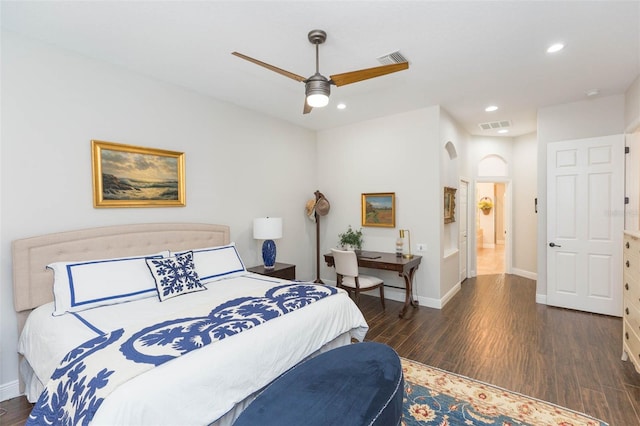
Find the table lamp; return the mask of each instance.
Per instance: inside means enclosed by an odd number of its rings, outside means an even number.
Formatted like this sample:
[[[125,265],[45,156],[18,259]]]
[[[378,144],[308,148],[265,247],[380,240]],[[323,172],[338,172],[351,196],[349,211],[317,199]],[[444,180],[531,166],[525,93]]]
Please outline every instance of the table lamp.
[[[282,228],[282,218],[262,217],[264,218],[255,218],[253,222],[253,235],[254,239],[260,239],[264,240],[262,247],[262,255],[265,269],[273,269],[275,264],[276,254],[276,246],[273,240],[282,238],[283,233]]]
[[[410,231],[407,229],[400,229],[399,232],[400,238],[404,239],[405,235],[406,234],[408,238],[408,253],[403,254],[403,257],[410,259],[414,257],[411,253],[411,248]]]

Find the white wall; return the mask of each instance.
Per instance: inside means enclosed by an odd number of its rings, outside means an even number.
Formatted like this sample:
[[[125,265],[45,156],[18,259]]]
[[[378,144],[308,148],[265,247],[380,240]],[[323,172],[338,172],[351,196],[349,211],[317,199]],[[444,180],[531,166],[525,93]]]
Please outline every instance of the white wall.
[[[553,142],[619,134],[624,133],[625,127],[625,99],[624,95],[611,96],[546,107],[538,110],[538,236],[537,286],[536,295],[538,302],[546,302],[547,283],[546,270],[547,266],[546,257],[547,248],[546,241],[546,172],[546,166],[547,144]]]
[[[440,176],[440,201],[444,196],[443,191],[445,186],[458,189],[461,177],[469,177],[470,170],[467,156],[469,136],[458,124],[448,112],[441,108],[439,121],[440,133],[440,163],[441,167]],[[445,303],[460,289],[460,246],[459,241],[460,195],[458,191],[455,198],[457,206],[455,212],[455,221],[444,225],[443,210],[441,213],[439,223],[441,236],[440,241],[441,265],[440,294],[441,304]],[[452,147],[445,148],[450,141]]]
[[[469,137],[447,112],[436,106],[319,132],[318,137],[318,170],[320,186],[332,204],[331,214],[323,218],[321,244],[324,253],[337,244],[337,235],[349,225],[359,228],[361,224],[361,194],[369,192],[394,192],[396,196],[396,228],[363,228],[365,250],[393,251],[399,229],[410,229],[413,252],[424,257],[416,275],[415,287],[420,305],[441,307],[459,286],[458,222],[444,225],[443,214],[443,186],[457,187],[460,176],[468,176],[470,172],[466,152]],[[388,286],[404,287],[402,279],[395,274],[382,271],[370,271],[381,276]],[[322,264],[321,275],[324,281],[335,281],[335,272]],[[404,301],[403,290],[385,289],[385,296]],[[454,145],[456,154],[452,158],[445,148],[448,141]],[[427,251],[417,252],[417,243],[426,243]]]
[[[538,114],[538,139],[542,148],[546,151],[546,144],[558,141],[586,138],[624,133],[624,107],[625,99],[624,95],[611,96],[552,106],[539,109]]]
[[[231,225],[231,235],[248,267],[260,263],[260,244],[252,239],[252,218],[260,216],[281,216],[284,220],[284,238],[278,241],[278,260],[296,264],[299,279],[314,279],[314,227],[304,214],[304,206],[316,188],[316,138],[315,133],[103,63],[2,32],[2,83],[0,245],[0,401],[16,395],[17,389],[17,333],[12,301],[11,240],[58,231],[116,224],[171,221],[221,223]],[[185,152],[187,206],[182,208],[94,209],[92,204],[90,139],[96,139]]]
[[[363,249],[393,252],[399,229],[410,229],[413,253],[425,256],[416,274],[416,290],[421,305],[438,306],[440,296],[440,227],[443,212],[439,165],[440,151],[445,144],[438,140],[440,107],[432,107],[318,132],[318,179],[320,189],[331,202],[331,212],[321,220],[321,250],[324,254],[338,243],[338,235],[350,225],[359,229],[361,224],[361,193],[394,192],[396,196],[396,228],[363,227],[364,238]],[[389,285],[404,287],[403,281],[397,274],[381,271],[369,271],[380,276]],[[328,282],[335,281],[335,271],[322,264],[321,273],[322,279]],[[385,296],[404,301],[404,291],[385,289]],[[427,243],[427,252],[415,253],[415,246],[418,242]]]
[[[513,161],[514,167],[512,171],[513,180],[512,201],[513,210],[512,242],[513,248],[512,255],[512,273],[533,279],[537,279],[537,215],[535,211],[535,199],[538,195],[537,186],[537,137],[535,133],[518,137],[513,139]]]
[[[625,94],[625,130],[630,133],[636,131],[640,126],[640,74],[629,87]]]

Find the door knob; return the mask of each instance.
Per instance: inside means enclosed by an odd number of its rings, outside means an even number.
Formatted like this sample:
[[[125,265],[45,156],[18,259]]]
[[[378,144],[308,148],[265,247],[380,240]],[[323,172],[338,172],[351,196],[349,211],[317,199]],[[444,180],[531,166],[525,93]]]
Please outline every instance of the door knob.
[[[549,243],[549,246],[552,247],[561,247],[561,245],[558,245],[553,242]]]

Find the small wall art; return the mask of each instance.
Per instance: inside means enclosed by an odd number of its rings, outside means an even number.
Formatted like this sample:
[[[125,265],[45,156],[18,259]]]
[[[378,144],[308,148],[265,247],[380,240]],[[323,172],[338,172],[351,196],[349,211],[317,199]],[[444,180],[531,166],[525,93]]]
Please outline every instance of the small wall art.
[[[457,189],[449,187],[444,187],[444,223],[446,224],[450,223],[455,222],[455,194]]]
[[[361,198],[362,220],[362,226],[379,227],[395,227],[395,193],[363,193]]]
[[[92,158],[94,207],[148,207],[185,206],[185,168],[184,153],[171,151],[92,140]]]

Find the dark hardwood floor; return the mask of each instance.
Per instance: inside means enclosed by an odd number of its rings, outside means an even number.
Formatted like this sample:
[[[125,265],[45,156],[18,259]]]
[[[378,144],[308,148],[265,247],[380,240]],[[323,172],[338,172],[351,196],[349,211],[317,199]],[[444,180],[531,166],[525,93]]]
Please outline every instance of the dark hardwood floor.
[[[23,395],[6,401],[0,402],[0,425],[5,426],[13,426],[24,425],[31,410],[32,406]]]
[[[640,374],[636,373],[630,362],[622,362],[622,319],[551,307],[535,303],[535,282],[521,277],[500,274],[479,276],[465,281],[459,293],[441,310],[420,307],[407,319],[399,319],[397,315],[402,304],[391,301],[386,302],[386,311],[382,313],[378,298],[362,296],[360,306],[370,326],[366,339],[391,345],[401,356],[592,415],[614,426],[640,425]]]
[[[384,313],[377,298],[365,295],[361,297],[360,307],[371,327],[366,339],[388,344],[396,349],[401,356],[592,415],[607,422],[612,426],[640,425],[640,374],[636,373],[630,362],[621,362],[622,332],[622,319],[550,307],[535,303],[535,281],[510,275],[485,275],[464,281],[460,292],[441,310],[423,307],[410,311],[407,319],[397,318],[402,303],[387,300]],[[24,396],[0,403],[0,408],[8,410],[0,419],[0,425],[23,425],[31,407]]]

